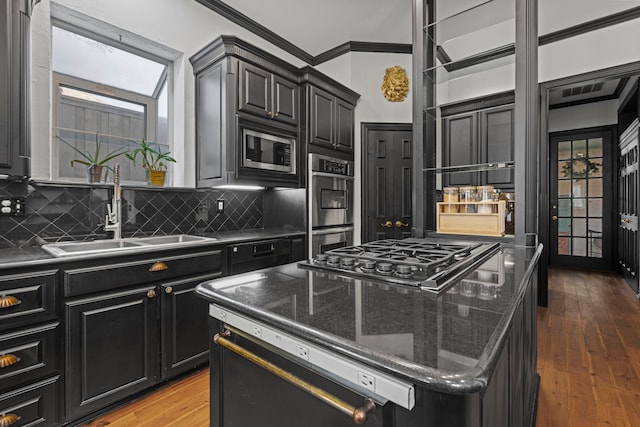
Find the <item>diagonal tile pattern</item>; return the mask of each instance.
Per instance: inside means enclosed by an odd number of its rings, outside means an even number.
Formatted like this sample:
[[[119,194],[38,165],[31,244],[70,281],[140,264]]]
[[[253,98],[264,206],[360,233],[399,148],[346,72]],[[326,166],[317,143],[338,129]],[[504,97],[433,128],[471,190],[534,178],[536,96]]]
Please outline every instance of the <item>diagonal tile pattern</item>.
[[[263,228],[263,192],[206,190],[146,189],[123,189],[123,236],[131,236],[177,234],[200,234],[227,231]],[[42,241],[84,240],[106,237],[103,228],[107,205],[111,195],[111,189],[88,186],[58,186],[30,184],[25,182],[0,181],[0,197],[26,197],[26,217],[0,217],[0,248],[11,248],[36,245]],[[219,215],[215,209],[217,199],[225,199],[225,212]]]

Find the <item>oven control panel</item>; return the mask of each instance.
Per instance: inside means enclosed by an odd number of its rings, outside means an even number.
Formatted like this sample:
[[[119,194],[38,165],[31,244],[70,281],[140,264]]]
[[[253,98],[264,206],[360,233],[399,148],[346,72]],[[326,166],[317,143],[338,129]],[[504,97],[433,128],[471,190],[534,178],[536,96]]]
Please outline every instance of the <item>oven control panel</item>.
[[[392,376],[366,365],[354,361],[313,344],[246,317],[233,311],[214,304],[210,304],[209,315],[254,339],[262,341],[283,351],[304,364],[309,364],[318,370],[326,372],[329,377],[337,380],[344,385],[366,395],[380,404],[390,401],[410,411],[415,405],[415,389],[414,385]]]

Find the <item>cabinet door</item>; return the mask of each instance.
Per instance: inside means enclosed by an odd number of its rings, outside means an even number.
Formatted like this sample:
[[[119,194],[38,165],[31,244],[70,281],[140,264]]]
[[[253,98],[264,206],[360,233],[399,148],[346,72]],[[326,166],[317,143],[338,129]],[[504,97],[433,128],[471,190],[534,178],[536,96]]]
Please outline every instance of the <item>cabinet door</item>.
[[[258,67],[241,62],[239,62],[239,110],[248,112],[263,117],[271,118],[273,114],[271,107],[271,73]]]
[[[293,237],[289,240],[291,240],[291,257],[290,261],[295,262],[305,260],[307,256],[306,253],[307,246],[305,236],[300,237]]]
[[[462,115],[443,119],[443,166],[458,166],[476,164],[478,160],[477,125],[477,117],[476,113]],[[476,185],[479,181],[478,172],[466,172],[462,173],[447,173],[443,174],[443,182],[445,186]]]
[[[311,86],[309,91],[310,103],[309,134],[309,143],[333,147],[335,140],[335,127],[334,122],[335,118],[334,114],[336,98],[322,90]]]
[[[158,306],[155,287],[148,286],[119,292],[92,296],[66,302],[65,307],[66,333],[66,359],[65,373],[66,395],[66,414],[69,419],[74,419],[133,395],[157,382],[159,341],[157,319]]]
[[[514,160],[514,106],[509,106],[484,111],[480,113],[480,132],[481,136],[480,145],[480,163],[496,163]],[[503,170],[482,172],[482,184],[491,185],[504,189],[514,187],[514,170],[513,168]]]
[[[274,74],[273,76],[273,105],[272,110],[274,119],[286,123],[298,126],[298,103],[298,88],[297,84]]]
[[[0,7],[0,21],[3,25],[0,29],[0,174],[23,177],[28,175],[30,145],[29,131],[30,131],[28,103],[29,99],[30,77],[29,61],[30,55],[29,48],[30,20],[29,11],[21,8],[28,7],[28,2],[15,0],[9,0],[2,3]]]
[[[215,182],[220,182],[223,178],[224,161],[226,152],[224,138],[225,133],[223,119],[223,109],[225,105],[223,101],[225,69],[224,65],[221,61],[196,75],[196,128],[197,174],[198,187],[208,186]]]
[[[337,148],[352,152],[353,151],[354,129],[354,107],[348,103],[336,98],[336,146]]]
[[[162,369],[162,378],[166,379],[207,362],[209,342],[208,337],[208,302],[194,293],[194,289],[200,283],[223,276],[221,271],[216,273],[161,284],[162,295],[161,300]]]

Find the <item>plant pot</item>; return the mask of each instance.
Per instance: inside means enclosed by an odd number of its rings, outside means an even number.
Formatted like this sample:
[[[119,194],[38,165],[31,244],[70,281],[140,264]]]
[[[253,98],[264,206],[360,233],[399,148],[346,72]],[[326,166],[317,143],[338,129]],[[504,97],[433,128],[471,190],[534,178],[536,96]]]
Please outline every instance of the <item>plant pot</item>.
[[[103,174],[103,170],[104,166],[100,165],[97,165],[93,164],[88,167],[88,178],[90,183],[97,183],[101,182]]]
[[[159,186],[163,186],[164,184],[165,179],[166,171],[162,170],[147,170],[147,181],[150,185]]]

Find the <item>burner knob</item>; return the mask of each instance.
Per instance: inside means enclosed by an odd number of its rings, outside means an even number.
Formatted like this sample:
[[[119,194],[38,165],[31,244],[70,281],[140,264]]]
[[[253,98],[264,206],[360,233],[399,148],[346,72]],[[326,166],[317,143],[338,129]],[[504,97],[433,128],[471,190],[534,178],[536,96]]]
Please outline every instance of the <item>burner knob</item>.
[[[376,263],[375,261],[371,260],[365,260],[362,264],[362,269],[367,270],[371,270],[375,269]]]
[[[355,264],[355,259],[353,258],[342,258],[340,261],[340,265],[345,268],[353,268]]]
[[[339,265],[340,261],[340,257],[336,255],[331,255],[333,256],[328,256],[327,260],[327,264],[335,266]]]
[[[379,271],[384,273],[391,272],[392,270],[392,264],[383,262],[378,264],[378,269]]]
[[[412,266],[406,265],[398,265],[396,268],[396,272],[400,275],[410,275],[412,274],[411,267]]]

